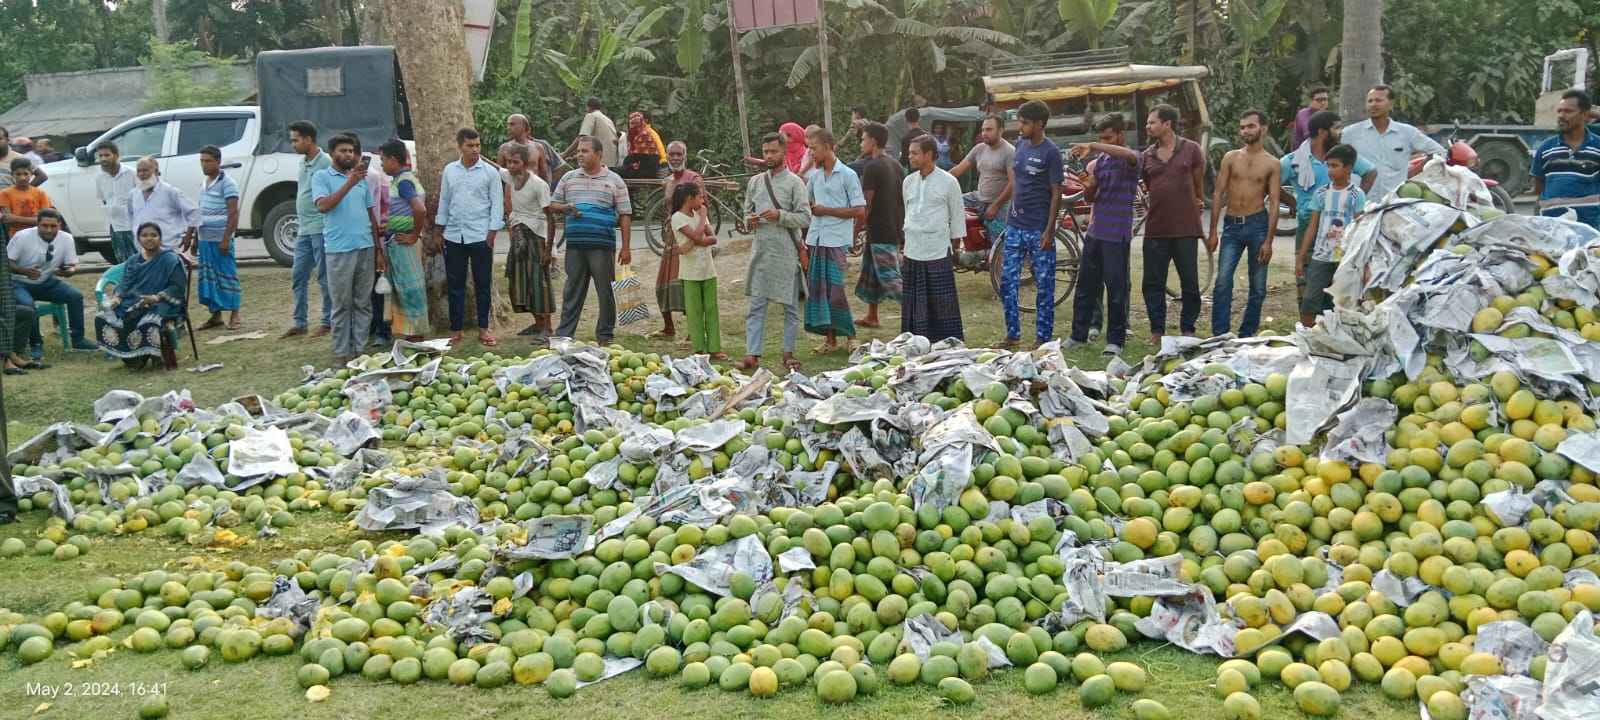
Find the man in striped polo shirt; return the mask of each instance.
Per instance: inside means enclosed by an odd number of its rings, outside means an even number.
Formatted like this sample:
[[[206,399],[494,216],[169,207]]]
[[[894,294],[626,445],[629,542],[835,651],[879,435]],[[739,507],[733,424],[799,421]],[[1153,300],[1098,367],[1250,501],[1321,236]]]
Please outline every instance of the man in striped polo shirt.
[[[1585,119],[1592,107],[1588,94],[1580,90],[1569,90],[1563,94],[1557,108],[1557,134],[1543,142],[1534,154],[1531,172],[1534,179],[1534,190],[1539,199],[1538,206],[1542,215],[1560,216],[1570,208],[1578,221],[1600,229],[1600,135],[1586,128]]]
[[[1116,113],[1101,119],[1096,126],[1100,141],[1072,145],[1070,152],[1082,159],[1096,152],[1101,153],[1092,163],[1092,171],[1085,184],[1086,197],[1093,205],[1092,217],[1086,234],[1074,299],[1074,311],[1068,347],[1077,347],[1086,343],[1101,292],[1107,296],[1107,343],[1103,351],[1106,356],[1119,355],[1126,340],[1130,296],[1129,259],[1134,213],[1134,202],[1140,175],[1142,158],[1138,152],[1125,146],[1126,124],[1123,115]]]
[[[617,264],[630,264],[631,202],[627,188],[621,177],[603,164],[603,138],[583,136],[577,140],[579,168],[565,173],[552,194],[549,211],[566,215],[564,236],[567,246],[561,320],[555,334],[561,337],[573,338],[586,301],[591,280],[595,288],[599,304],[595,340],[603,346],[613,343],[616,318],[615,301],[611,285],[614,276],[613,251]],[[618,248],[617,233],[620,228],[622,242]]]

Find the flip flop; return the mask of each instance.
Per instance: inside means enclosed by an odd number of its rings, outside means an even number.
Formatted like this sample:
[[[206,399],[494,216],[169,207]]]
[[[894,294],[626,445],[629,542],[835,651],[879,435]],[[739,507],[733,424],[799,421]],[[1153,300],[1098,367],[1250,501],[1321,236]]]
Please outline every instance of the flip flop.
[[[674,337],[674,333],[670,333],[663,330],[659,330],[650,333],[645,336],[647,339],[656,340],[670,339]]]
[[[498,343],[494,337],[486,333],[480,333],[478,338],[481,344],[487,347],[495,347]]]
[[[724,353],[719,352],[717,353],[712,353],[708,356],[713,360],[725,362],[732,362],[732,358]]]
[[[786,369],[792,372],[798,372],[802,370],[802,363],[797,359],[792,358],[784,361]]]
[[[996,343],[992,347],[995,349],[1010,349],[1018,347],[1020,344],[1020,338],[1008,338]]]
[[[201,325],[196,329],[199,331],[203,331],[222,327],[224,326],[224,322],[220,320],[209,320]]]
[[[731,365],[730,369],[746,372],[756,369],[760,366],[759,360],[752,361],[747,358],[736,362]]]
[[[856,322],[858,328],[877,329],[881,328],[881,323],[877,322],[860,321]]]
[[[240,330],[244,328],[244,324],[242,321],[227,323],[226,329],[230,331],[236,331]]]
[[[820,356],[839,350],[839,346],[835,343],[824,343],[812,349],[812,354]]]

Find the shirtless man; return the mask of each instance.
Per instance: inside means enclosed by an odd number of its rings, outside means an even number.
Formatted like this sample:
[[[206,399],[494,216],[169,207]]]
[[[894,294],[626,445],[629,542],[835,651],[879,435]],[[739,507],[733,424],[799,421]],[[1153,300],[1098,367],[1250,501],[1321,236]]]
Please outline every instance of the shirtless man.
[[[532,172],[545,180],[548,185],[551,181],[550,174],[542,144],[531,137],[531,126],[526,116],[519,113],[508,116],[506,123],[509,139],[499,147],[496,164],[501,167],[506,167],[508,151],[512,146],[523,146],[528,148],[530,160],[527,166]]]
[[[1218,222],[1227,224],[1220,237],[1221,249],[1213,295],[1212,336],[1221,335],[1230,331],[1234,275],[1241,255],[1248,255],[1249,293],[1238,336],[1252,337],[1258,330],[1261,308],[1265,298],[1269,262],[1272,254],[1271,234],[1278,221],[1281,170],[1279,160],[1265,151],[1262,145],[1267,119],[1262,111],[1248,110],[1241,117],[1239,129],[1244,148],[1229,151],[1222,161],[1214,197],[1209,233],[1205,242],[1208,252],[1216,252],[1219,245]]]

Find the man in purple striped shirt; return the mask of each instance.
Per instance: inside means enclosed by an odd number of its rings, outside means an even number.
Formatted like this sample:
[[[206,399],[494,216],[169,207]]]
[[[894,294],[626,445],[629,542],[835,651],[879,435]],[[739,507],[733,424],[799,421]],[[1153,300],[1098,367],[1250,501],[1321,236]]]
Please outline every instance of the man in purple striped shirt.
[[[1141,154],[1125,146],[1126,124],[1123,116],[1118,112],[1101,119],[1096,126],[1100,141],[1072,145],[1071,153],[1081,159],[1098,152],[1085,183],[1086,198],[1093,204],[1093,212],[1085,239],[1074,300],[1074,313],[1068,347],[1078,347],[1086,342],[1101,292],[1107,293],[1107,329],[1104,356],[1119,355],[1126,340],[1130,294],[1129,255],[1134,217],[1134,202],[1141,169]]]

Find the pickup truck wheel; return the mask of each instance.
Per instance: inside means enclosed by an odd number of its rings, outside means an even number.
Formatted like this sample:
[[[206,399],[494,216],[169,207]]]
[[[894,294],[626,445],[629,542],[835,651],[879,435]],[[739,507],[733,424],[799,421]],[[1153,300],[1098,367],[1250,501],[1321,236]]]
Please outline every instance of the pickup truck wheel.
[[[1481,178],[1498,180],[1500,188],[1513,197],[1520,194],[1527,181],[1531,161],[1526,151],[1513,141],[1495,140],[1480,144],[1475,149],[1478,153],[1478,163],[1477,172]]]
[[[294,252],[298,229],[298,221],[294,199],[290,199],[281,202],[269,210],[264,219],[263,226],[263,243],[269,255],[281,266],[288,267],[293,266]]]

